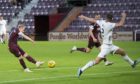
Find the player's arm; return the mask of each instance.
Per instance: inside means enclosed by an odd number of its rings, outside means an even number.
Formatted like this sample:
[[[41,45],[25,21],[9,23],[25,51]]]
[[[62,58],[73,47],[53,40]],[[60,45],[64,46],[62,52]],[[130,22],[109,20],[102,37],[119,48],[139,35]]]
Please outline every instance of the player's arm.
[[[94,36],[92,31],[93,29],[94,28],[89,28],[89,34],[92,38],[94,42],[97,42],[97,40]],[[92,27],[91,25],[90,27]]]
[[[96,20],[94,18],[90,18],[86,16],[82,15],[80,15],[79,18],[90,22],[92,23],[96,23]]]
[[[116,23],[115,27],[120,27],[124,25],[126,17],[126,13],[122,13],[121,16],[122,14],[121,20],[117,23]]]
[[[33,40],[29,37],[23,33],[21,33],[19,34],[27,40],[32,41],[30,42],[34,43],[34,40]]]

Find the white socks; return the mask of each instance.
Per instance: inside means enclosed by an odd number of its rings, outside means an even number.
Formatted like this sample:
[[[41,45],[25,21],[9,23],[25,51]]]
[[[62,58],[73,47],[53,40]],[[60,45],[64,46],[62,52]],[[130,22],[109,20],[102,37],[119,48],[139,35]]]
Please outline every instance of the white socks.
[[[82,72],[83,71],[90,67],[94,65],[96,63],[93,61],[89,61],[86,65],[81,68]]]
[[[123,59],[129,63],[129,64],[133,65],[134,63],[134,61],[129,58],[128,55],[123,56]]]
[[[86,65],[81,68],[82,71],[84,71],[90,67],[93,67],[91,66],[95,65],[95,61],[89,61]],[[130,64],[133,65],[134,63],[134,61],[129,58],[128,55],[124,55],[126,56],[122,56],[124,57],[122,58]]]

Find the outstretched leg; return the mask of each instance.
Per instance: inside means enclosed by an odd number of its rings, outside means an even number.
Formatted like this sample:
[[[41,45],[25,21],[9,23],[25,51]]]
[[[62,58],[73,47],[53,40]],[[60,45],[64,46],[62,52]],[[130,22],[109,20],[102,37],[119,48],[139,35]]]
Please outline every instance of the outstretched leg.
[[[21,56],[17,59],[19,59],[19,61],[25,72],[33,72],[28,68],[27,68],[22,56]]]
[[[86,52],[84,53],[89,52],[87,48],[77,48],[77,51]]]
[[[109,61],[108,62],[107,58],[103,58],[103,60],[106,66],[112,65],[114,63]],[[97,47],[99,50],[100,52],[101,50],[101,46]]]
[[[36,64],[36,60],[34,59],[26,53],[25,52],[24,56],[28,61],[34,64]]]
[[[136,66],[136,61],[134,61],[127,55],[123,49],[119,48],[115,53],[116,54],[118,54],[122,56],[124,60],[128,62],[133,68]]]
[[[21,55],[19,58],[18,56],[18,59],[20,63],[23,68],[24,69],[28,68],[27,67]]]
[[[28,61],[34,64],[36,64],[36,67],[40,67],[43,63],[44,65],[44,62],[37,61],[26,53],[25,52],[24,56]]]
[[[78,51],[88,53],[92,50],[89,48],[78,48],[75,46],[73,46],[70,52],[73,53],[71,52]]]
[[[95,65],[100,63],[103,59],[104,58],[97,57],[95,61],[94,60],[90,61],[84,66],[78,70],[78,77],[80,77],[83,72],[87,69]]]

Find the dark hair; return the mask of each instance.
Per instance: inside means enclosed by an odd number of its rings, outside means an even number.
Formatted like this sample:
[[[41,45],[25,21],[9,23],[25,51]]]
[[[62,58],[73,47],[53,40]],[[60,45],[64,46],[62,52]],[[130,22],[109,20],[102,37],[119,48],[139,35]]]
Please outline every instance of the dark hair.
[[[109,14],[107,14],[106,18],[108,19],[106,20],[112,21],[113,20],[113,16],[110,12]]]

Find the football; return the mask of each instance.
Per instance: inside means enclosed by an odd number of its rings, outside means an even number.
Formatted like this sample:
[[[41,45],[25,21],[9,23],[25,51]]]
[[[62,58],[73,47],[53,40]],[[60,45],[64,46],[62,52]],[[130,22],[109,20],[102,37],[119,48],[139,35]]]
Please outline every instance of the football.
[[[48,60],[48,67],[50,68],[54,68],[56,64],[54,60],[50,60],[49,62]]]

